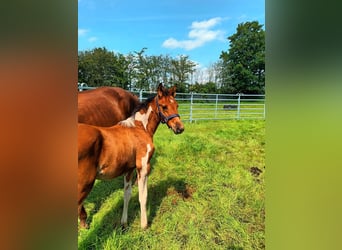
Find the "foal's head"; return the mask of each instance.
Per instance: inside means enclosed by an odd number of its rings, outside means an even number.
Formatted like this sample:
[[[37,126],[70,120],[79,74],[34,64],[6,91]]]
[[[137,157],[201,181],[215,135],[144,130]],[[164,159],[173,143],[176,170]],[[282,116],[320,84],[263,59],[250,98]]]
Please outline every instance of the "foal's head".
[[[176,88],[175,86],[169,89],[164,88],[162,84],[159,84],[157,92],[156,101],[158,112],[159,115],[162,123],[166,123],[169,128],[172,129],[175,134],[179,134],[183,132],[184,130],[184,126],[178,114],[178,104],[176,100],[175,101],[176,92]]]

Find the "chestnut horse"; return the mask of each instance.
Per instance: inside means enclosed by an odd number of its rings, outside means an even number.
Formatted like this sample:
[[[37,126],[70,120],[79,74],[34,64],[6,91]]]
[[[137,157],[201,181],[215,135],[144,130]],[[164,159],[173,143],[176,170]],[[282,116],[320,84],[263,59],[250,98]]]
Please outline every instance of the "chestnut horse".
[[[134,109],[139,103],[139,101],[137,97],[129,92],[121,88],[115,87],[100,87],[95,89],[84,91],[78,93],[78,122],[92,125],[109,127],[114,125],[123,120],[129,117],[132,113]]]
[[[111,127],[101,127],[78,123],[78,213],[80,221],[80,227],[88,227],[86,221],[87,215],[83,205],[83,202],[91,190],[96,179],[105,180],[124,175],[124,204],[121,222],[123,226],[127,226],[127,218],[128,204],[131,196],[132,182],[132,173],[136,168],[139,193],[139,198],[141,213],[141,226],[144,230],[148,226],[146,210],[147,192],[147,179],[150,172],[150,160],[154,152],[153,136],[160,122],[165,123],[176,134],[180,134],[185,130],[178,114],[178,105],[175,99],[176,93],[175,87],[168,90],[160,84],[157,91],[157,95],[148,99],[139,105],[131,117]]]

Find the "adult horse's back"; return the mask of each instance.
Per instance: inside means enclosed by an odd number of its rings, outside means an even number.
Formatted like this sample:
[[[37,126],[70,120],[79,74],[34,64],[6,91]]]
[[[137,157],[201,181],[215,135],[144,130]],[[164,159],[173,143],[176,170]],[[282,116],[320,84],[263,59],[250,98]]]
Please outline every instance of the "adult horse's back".
[[[84,91],[78,93],[78,123],[85,123],[90,125],[103,126],[107,127],[112,126],[120,121],[124,120],[131,115],[135,108],[139,103],[138,97],[127,91],[121,88],[117,87],[100,87],[95,89]]]

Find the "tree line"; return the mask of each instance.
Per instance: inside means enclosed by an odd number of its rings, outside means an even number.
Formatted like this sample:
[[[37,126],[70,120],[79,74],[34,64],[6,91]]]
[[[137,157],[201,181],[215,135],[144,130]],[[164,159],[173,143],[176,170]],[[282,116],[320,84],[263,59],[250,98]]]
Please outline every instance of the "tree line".
[[[228,51],[222,51],[220,57],[217,62],[209,66],[205,71],[197,68],[197,64],[191,60],[188,55],[183,55],[176,57],[172,57],[168,55],[146,55],[147,48],[143,48],[139,51],[135,51],[125,55],[108,50],[104,47],[78,52],[78,81],[94,87],[103,86],[117,86],[129,90],[155,90],[158,84],[162,82],[167,85],[176,85],[178,92],[224,93],[243,93],[264,94],[265,90],[265,32],[257,21],[240,23],[235,34],[227,38],[230,44]]]

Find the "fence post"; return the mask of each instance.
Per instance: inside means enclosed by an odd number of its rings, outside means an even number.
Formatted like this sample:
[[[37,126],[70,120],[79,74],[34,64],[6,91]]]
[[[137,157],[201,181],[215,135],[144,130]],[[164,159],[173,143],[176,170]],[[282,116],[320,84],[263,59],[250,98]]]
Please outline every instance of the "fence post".
[[[215,118],[217,118],[218,104],[218,94],[216,94],[216,98],[215,111]]]
[[[241,95],[242,94],[238,93],[238,100],[237,115],[237,119],[240,119],[240,99]]]
[[[142,101],[142,88],[139,92],[139,99],[141,103]]]
[[[193,92],[191,92],[190,101],[190,109],[189,120],[191,124],[192,122],[192,113],[193,99]]]

